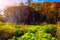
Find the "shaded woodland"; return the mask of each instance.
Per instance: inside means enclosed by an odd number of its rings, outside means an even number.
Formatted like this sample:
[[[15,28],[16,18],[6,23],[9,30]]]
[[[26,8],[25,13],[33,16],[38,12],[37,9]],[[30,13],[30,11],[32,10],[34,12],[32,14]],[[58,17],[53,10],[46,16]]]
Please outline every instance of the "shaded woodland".
[[[59,20],[60,22],[60,3],[58,2],[49,2],[51,3],[47,2],[39,3],[33,3],[33,2],[28,5],[30,6],[27,6],[22,3],[19,4],[19,6],[15,6],[7,7],[4,11],[4,17],[5,15],[4,21],[7,22],[17,24],[23,23],[26,24],[39,24],[45,22],[54,24],[58,22]]]

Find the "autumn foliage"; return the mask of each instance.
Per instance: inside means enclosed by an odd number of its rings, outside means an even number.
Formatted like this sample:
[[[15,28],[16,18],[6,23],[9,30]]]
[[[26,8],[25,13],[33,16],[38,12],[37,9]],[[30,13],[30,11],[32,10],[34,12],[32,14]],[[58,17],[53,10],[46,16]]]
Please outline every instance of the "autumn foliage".
[[[59,2],[43,2],[43,3],[34,3],[34,2],[32,2],[27,6],[22,3],[19,4],[19,6],[8,7],[7,9],[5,9],[4,13],[5,13],[5,15],[7,19],[7,16],[8,16],[9,20],[11,19],[9,17],[11,16],[12,18],[11,18],[14,21],[13,18],[16,18],[18,22],[18,20],[21,22],[23,21],[23,24],[24,22],[28,22],[32,24],[32,23],[40,23],[40,22],[44,22],[44,21],[48,23],[57,23],[57,20],[60,21],[59,17],[60,18],[60,11],[59,10],[60,10],[60,6],[59,5],[60,3]],[[26,18],[24,18],[25,16]],[[31,23],[31,22],[33,22]],[[18,16],[17,16],[18,15]],[[21,16],[22,16],[22,17]],[[8,20],[8,19],[7,20]],[[21,20],[21,21],[20,20]]]

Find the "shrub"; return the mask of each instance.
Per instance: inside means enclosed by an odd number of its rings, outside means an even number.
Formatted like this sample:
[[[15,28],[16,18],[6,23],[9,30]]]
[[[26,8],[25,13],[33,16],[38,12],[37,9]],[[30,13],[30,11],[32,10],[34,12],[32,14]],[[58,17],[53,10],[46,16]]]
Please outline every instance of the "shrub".
[[[51,25],[47,25],[41,26],[34,25],[30,26],[31,27],[27,26],[25,27],[27,31],[25,34],[20,37],[16,37],[16,36],[8,40],[55,40],[55,36],[54,38],[50,33],[46,33],[52,30],[54,30],[54,29],[53,25],[51,28]],[[48,30],[48,31],[47,32],[47,30]],[[20,34],[20,33],[19,32],[19,34]]]
[[[60,40],[60,27],[57,27],[57,33],[56,31],[57,39]]]
[[[15,25],[7,24],[6,22],[6,24],[1,26],[1,23],[0,26],[0,38],[5,40],[6,39],[10,38],[11,36],[12,38],[15,33]]]
[[[23,31],[19,28],[16,28],[15,36],[20,37],[22,34],[23,36]]]

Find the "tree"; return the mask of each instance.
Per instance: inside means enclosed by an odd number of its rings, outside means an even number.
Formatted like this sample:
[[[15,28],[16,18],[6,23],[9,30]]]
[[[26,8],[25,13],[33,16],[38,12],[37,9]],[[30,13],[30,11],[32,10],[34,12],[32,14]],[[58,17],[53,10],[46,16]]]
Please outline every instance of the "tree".
[[[51,9],[52,17],[54,21],[52,22],[57,22],[58,11],[56,5],[56,3],[54,2],[52,3],[51,4]]]
[[[23,23],[26,18],[24,17],[26,16],[30,13],[27,13],[28,11],[29,10],[25,8],[27,8],[28,7],[23,7],[21,8],[16,6],[14,7],[8,7],[4,12],[5,17],[6,21],[6,22],[11,23],[17,24],[22,23]],[[26,10],[27,10],[27,11],[24,11]]]
[[[20,7],[25,6],[23,2],[21,2],[18,4]]]
[[[8,23],[20,24],[20,23],[29,24],[33,23],[34,20],[32,19],[35,18],[35,21],[37,21],[37,18],[34,17],[38,16],[38,14],[37,15],[35,14],[35,10],[33,10],[33,9],[27,6],[20,7],[21,6],[9,7],[6,10],[4,10],[4,15],[7,23],[8,22]],[[32,9],[32,10],[31,10]],[[33,11],[32,10],[33,10]],[[34,16],[33,16],[34,15]]]
[[[27,0],[28,4],[29,7],[32,0]]]
[[[0,14],[0,21],[4,22],[3,17],[4,16]]]

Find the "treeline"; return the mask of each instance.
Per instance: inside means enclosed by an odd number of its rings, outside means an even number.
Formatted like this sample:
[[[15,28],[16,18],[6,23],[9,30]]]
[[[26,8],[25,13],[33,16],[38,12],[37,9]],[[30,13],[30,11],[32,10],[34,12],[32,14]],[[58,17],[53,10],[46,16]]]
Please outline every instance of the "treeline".
[[[43,22],[51,23],[55,24],[53,23],[57,23],[57,21],[60,21],[59,17],[60,19],[60,3],[58,2],[49,2],[51,3],[47,2],[42,2],[44,3],[31,3],[29,4],[31,5],[27,6],[22,3],[19,4],[19,6],[15,6],[7,7],[4,11],[5,20],[4,18],[5,22],[6,22],[20,24],[20,23],[31,24],[39,24]]]
[[[46,18],[46,21],[50,23],[51,22],[52,23],[56,23],[54,22],[60,21],[60,3],[58,2],[45,2],[41,3],[31,3],[30,6],[31,7],[37,11],[44,17]]]
[[[46,16],[46,19],[50,20],[50,21],[52,20],[55,22],[55,19],[56,21],[60,21],[60,2],[43,2],[43,3],[32,3],[30,4],[30,7],[34,8],[36,11],[39,11],[40,14],[42,14],[43,16]],[[52,19],[50,20],[50,19]]]

